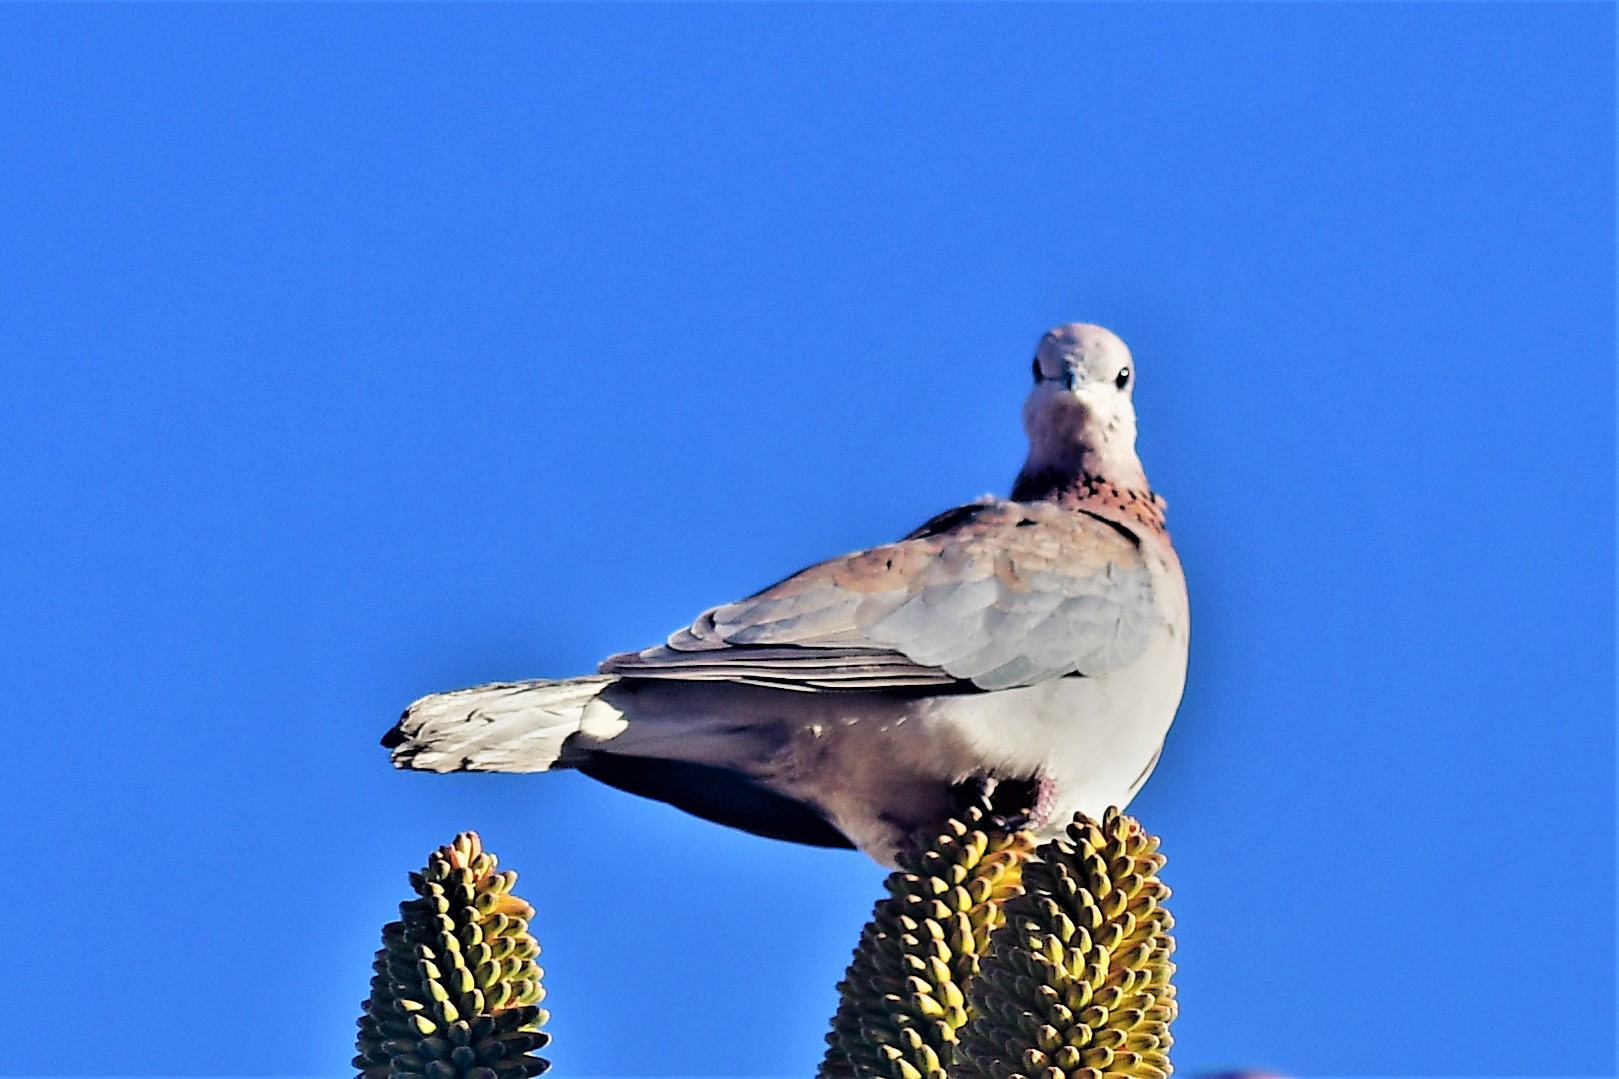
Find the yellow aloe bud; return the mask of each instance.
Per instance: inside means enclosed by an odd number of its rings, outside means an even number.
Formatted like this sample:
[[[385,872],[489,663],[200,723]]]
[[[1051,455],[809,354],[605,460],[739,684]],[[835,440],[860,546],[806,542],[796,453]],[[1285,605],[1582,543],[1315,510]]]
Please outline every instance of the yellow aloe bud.
[[[994,929],[1002,923],[1001,905],[1020,892],[1019,869],[1034,847],[1029,834],[993,831],[982,812],[972,807],[926,847],[900,854],[900,866],[886,881],[888,896],[877,903],[840,989],[841,1001],[827,1038],[829,1048],[818,1073],[819,1079],[944,1079],[954,1055],[957,1033],[968,1020],[966,988]]]
[[[1164,863],[1156,838],[1145,833],[1135,819],[1110,808],[1100,823],[1078,815],[1063,837],[1041,846],[1021,870],[1024,894],[1005,903],[1003,924],[995,931],[967,992],[970,1020],[960,1033],[952,1070],[953,1079],[1077,1079],[1101,1076],[1135,1079],[1163,1079],[1171,1073],[1169,1025],[1175,1014],[1172,918],[1162,904],[1170,890],[1155,875]]]
[[[424,871],[409,876],[418,898],[400,905],[401,919],[383,927],[383,944],[373,964],[372,992],[360,1018],[355,1065],[361,1079],[397,1079],[425,1075],[427,1079],[523,1079],[545,1073],[550,1063],[531,1052],[546,1046],[550,1037],[539,1029],[549,1016],[537,1005],[544,995],[535,961],[540,949],[528,931],[534,908],[509,893],[517,874],[495,872],[496,858],[483,851],[477,833],[466,832],[432,854]]]

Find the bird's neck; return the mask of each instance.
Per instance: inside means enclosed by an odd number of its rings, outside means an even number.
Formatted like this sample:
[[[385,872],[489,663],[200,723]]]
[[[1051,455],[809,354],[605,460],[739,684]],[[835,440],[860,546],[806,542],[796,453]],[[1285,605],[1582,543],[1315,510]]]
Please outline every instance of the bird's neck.
[[[1051,502],[1068,510],[1098,512],[1110,518],[1131,520],[1152,532],[1165,533],[1166,502],[1150,489],[1138,462],[1131,468],[1097,468],[1094,460],[1078,465],[1039,460],[1032,454],[1015,481],[1010,497],[1014,501],[1032,502],[1036,501]]]

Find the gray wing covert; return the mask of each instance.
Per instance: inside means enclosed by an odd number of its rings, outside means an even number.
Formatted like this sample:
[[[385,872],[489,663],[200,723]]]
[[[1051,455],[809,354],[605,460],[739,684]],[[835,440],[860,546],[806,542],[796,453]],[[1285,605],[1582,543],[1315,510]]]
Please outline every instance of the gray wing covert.
[[[941,514],[902,541],[818,563],[740,602],[713,608],[658,647],[612,657],[600,667],[603,673],[660,678],[725,679],[807,690],[923,687],[967,683],[984,691],[1031,684],[1068,674],[1098,675],[1127,666],[1146,649],[1156,617],[1148,571],[1131,536],[1107,521],[1047,504],[983,501]]]

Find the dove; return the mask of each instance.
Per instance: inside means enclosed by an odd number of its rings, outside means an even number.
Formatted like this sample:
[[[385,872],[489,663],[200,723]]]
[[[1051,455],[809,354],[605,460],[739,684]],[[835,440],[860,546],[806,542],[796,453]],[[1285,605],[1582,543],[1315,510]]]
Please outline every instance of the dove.
[[[940,513],[898,541],[814,564],[747,598],[710,609],[656,646],[612,656],[586,677],[496,683],[421,697],[382,739],[396,767],[427,771],[539,772],[566,769],[754,835],[823,847],[856,848],[887,866],[904,847],[938,836],[949,818],[977,805],[1000,825],[1055,837],[1078,811],[1099,819],[1108,806],[1126,807],[1154,769],[1183,694],[1188,653],[1189,607],[1182,569],[1165,526],[1166,503],[1151,490],[1135,448],[1134,361],[1124,342],[1103,327],[1075,322],[1049,331],[1038,343],[1022,418],[1030,449],[1007,498],[987,496]]]

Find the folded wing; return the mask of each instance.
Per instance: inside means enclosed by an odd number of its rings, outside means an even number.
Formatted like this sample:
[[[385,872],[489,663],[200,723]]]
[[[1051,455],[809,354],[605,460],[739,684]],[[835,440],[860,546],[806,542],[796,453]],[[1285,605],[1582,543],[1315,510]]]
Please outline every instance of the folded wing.
[[[612,657],[601,665],[602,673],[633,677],[737,681],[805,691],[907,689],[997,690],[1069,675],[1099,675],[1129,665],[1146,649],[1156,617],[1149,574],[1133,536],[1125,527],[1088,513],[1064,510],[1052,504],[984,500],[943,513],[901,541],[814,565],[742,601],[710,609],[658,647]]]

